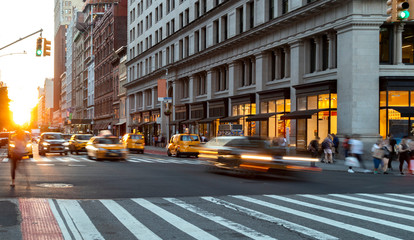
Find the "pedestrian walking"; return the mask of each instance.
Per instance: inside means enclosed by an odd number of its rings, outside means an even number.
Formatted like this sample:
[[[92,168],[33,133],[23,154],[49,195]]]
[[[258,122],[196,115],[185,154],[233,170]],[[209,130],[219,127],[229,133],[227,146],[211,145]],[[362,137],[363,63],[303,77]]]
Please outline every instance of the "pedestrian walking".
[[[334,157],[334,154],[338,154],[339,152],[338,153],[339,143],[339,139],[336,135],[332,133],[331,135],[332,137],[333,146],[334,150],[333,153],[334,153],[333,155]]]
[[[317,136],[316,135],[315,139],[311,140],[311,141],[308,146],[308,150],[311,154],[311,157],[314,158],[319,158],[319,142],[320,138]]]
[[[331,135],[328,135],[324,140],[322,143],[322,148],[324,153],[325,159],[325,163],[333,163],[333,154],[332,150],[333,146],[332,137]]]
[[[21,129],[17,129],[15,133],[11,135],[11,139],[13,142],[14,146],[10,155],[11,155],[11,183],[10,185],[13,189],[15,186],[15,181],[16,171],[19,170],[19,172],[23,172],[26,176],[27,187],[29,187],[30,186],[26,169],[20,169],[19,165],[23,157],[26,152],[26,146],[29,140],[30,139],[26,139],[26,135],[24,131]]]
[[[367,169],[364,163],[362,158],[363,154],[363,144],[361,140],[360,142],[360,135],[355,133],[349,141],[350,149],[350,154],[356,158],[361,166],[364,168],[364,172],[367,173],[371,171]],[[350,173],[354,173],[354,171],[352,168],[352,166],[349,166],[348,172]]]
[[[385,151],[383,147],[384,147],[382,139],[380,139],[372,146],[371,150],[374,164],[374,174],[379,174],[378,169],[380,165],[383,165],[383,159],[385,155]]]
[[[390,147],[390,155],[388,164],[388,168],[389,170],[393,170],[392,166],[392,162],[397,158],[397,150],[396,152],[397,146],[397,142],[391,134],[388,135],[388,140]]]
[[[343,150],[344,150],[344,154],[345,158],[349,156],[350,147],[349,143],[350,137],[349,135],[345,135],[345,138],[342,144]]]
[[[404,175],[403,166],[404,168],[404,162],[406,162],[408,166],[409,165],[410,157],[410,151],[409,147],[407,143],[407,138],[405,137],[404,136],[400,143],[398,148],[399,162],[399,170],[401,175]]]

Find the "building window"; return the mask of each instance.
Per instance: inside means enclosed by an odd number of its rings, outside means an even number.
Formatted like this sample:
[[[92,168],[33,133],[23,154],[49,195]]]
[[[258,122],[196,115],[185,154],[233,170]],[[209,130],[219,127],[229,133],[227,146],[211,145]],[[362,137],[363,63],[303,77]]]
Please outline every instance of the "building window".
[[[322,70],[327,70],[329,67],[329,41],[327,35],[323,35],[322,38]]]
[[[255,59],[253,58],[249,58],[244,60],[241,62],[241,76],[242,74],[241,81],[241,87],[243,87],[250,86],[255,84]]]
[[[190,21],[189,18],[190,20],[189,15],[189,9],[188,7],[185,11],[185,25],[188,25]]]
[[[222,16],[221,21],[221,31],[222,41],[223,41],[227,40],[228,36],[228,30],[227,28],[228,24],[228,20],[227,15],[223,15],[225,16]]]
[[[414,64],[414,26],[405,24],[407,25],[404,26],[404,30],[402,33],[402,62],[406,64]]]
[[[310,73],[312,73],[316,71],[316,44],[315,39],[310,39]]]
[[[382,26],[380,29],[379,37],[380,39],[379,48],[380,57],[379,55],[380,60],[380,64],[392,64],[393,60],[393,37],[392,39],[393,33],[393,27],[391,26]]]
[[[183,78],[181,82],[182,84],[182,98],[188,98],[189,96],[189,80],[188,78],[184,78],[184,80]]]
[[[244,20],[243,11],[243,7],[241,7],[237,9],[236,14],[236,18],[237,34],[238,34],[242,33],[244,30]]]
[[[221,92],[219,91],[224,91],[228,89],[228,67],[226,64],[225,66],[219,67],[216,70],[216,91]]]
[[[219,21],[217,20],[213,22],[213,43],[215,44],[219,43]]]
[[[200,8],[199,4],[200,6],[199,2],[196,2],[194,5],[194,15],[196,19],[199,17],[200,17]]]
[[[194,53],[198,53],[200,51],[199,46],[199,40],[200,42],[199,35],[199,31],[195,31],[194,36]]]
[[[207,37],[206,36],[206,27],[202,27],[204,28],[201,28],[201,49],[199,50],[205,50],[206,48]]]
[[[289,10],[289,0],[282,0],[282,14],[286,14]]]
[[[197,75],[197,94],[198,96],[207,94],[206,93],[206,80],[207,76],[206,72],[203,72]]]
[[[254,22],[255,14],[254,1],[247,3],[249,13],[248,20],[249,29],[254,28]]]
[[[269,20],[274,19],[275,17],[274,11],[275,9],[275,4],[274,0],[268,0],[268,5],[269,5],[268,9],[269,13],[268,12],[269,16]]]

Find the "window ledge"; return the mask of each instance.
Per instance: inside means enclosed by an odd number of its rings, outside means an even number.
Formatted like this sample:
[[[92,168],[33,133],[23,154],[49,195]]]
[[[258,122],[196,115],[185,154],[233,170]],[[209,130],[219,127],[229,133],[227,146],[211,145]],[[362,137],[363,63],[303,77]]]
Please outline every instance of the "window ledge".
[[[312,73],[304,74],[304,76],[303,77],[305,81],[311,81],[316,80],[320,81],[325,80],[332,79],[332,77],[336,78],[337,73],[337,69],[336,68],[334,69],[329,69],[322,71]]]
[[[413,65],[409,64],[401,64],[397,65],[380,65],[379,71],[379,75],[382,76],[396,75],[405,76],[408,74],[412,75],[412,73]]]

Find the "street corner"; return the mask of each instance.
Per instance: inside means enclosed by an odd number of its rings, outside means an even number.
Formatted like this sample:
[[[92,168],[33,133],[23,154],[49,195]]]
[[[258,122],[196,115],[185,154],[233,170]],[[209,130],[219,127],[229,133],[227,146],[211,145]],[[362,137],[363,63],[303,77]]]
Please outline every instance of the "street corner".
[[[21,239],[22,237],[20,229],[21,217],[18,204],[16,200],[9,200],[5,199],[7,200],[0,200],[0,213],[1,211],[0,220],[0,239]]]

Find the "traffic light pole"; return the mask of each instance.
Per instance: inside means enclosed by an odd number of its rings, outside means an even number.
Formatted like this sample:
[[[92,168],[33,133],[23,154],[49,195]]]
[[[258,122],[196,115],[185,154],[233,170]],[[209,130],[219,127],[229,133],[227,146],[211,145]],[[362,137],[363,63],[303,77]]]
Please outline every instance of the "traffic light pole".
[[[37,31],[24,37],[19,39],[16,41],[9,44],[5,46],[0,48],[0,50],[2,50],[14,44],[27,38],[36,34],[40,32],[42,34],[43,29],[41,29]]]

